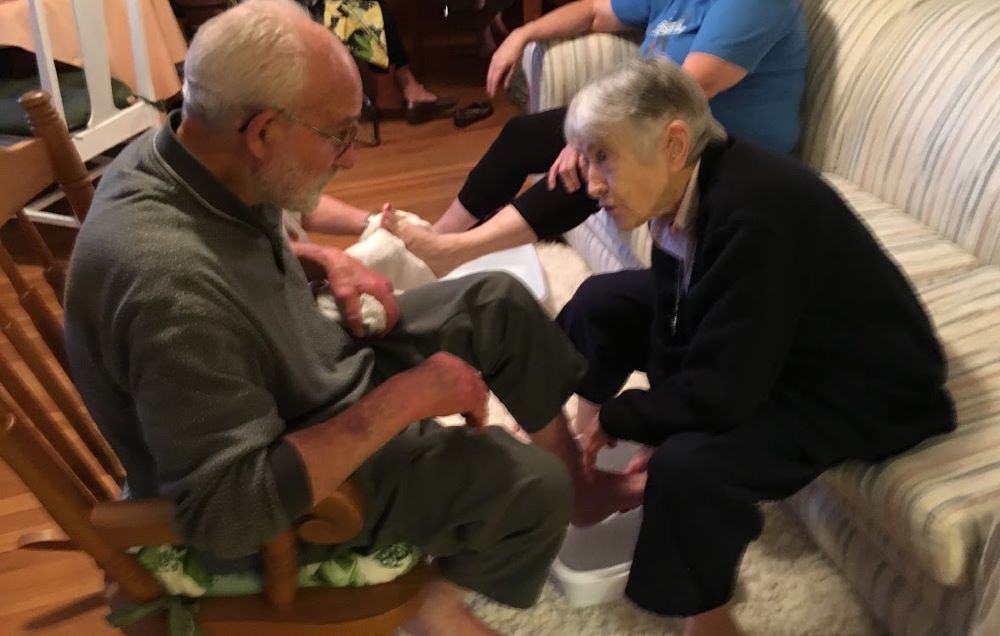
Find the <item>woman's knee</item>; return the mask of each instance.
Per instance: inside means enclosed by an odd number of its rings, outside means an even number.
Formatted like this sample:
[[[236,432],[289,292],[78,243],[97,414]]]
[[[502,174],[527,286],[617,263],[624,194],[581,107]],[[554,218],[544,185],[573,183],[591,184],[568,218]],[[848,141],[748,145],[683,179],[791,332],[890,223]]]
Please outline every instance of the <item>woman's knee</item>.
[[[660,498],[687,498],[703,492],[714,483],[712,464],[704,455],[708,435],[703,433],[682,433],[671,436],[655,450],[647,466],[647,496],[654,496]]]
[[[515,156],[523,152],[524,147],[532,142],[537,137],[539,122],[537,114],[527,114],[513,117],[505,124],[493,145],[495,150],[502,149],[511,152]]]
[[[624,358],[637,369],[642,367],[636,356],[643,357],[648,345],[650,320],[636,304],[623,294],[618,273],[593,275],[584,281],[571,299],[557,315],[556,322],[570,338],[581,352],[588,352],[602,359],[610,355],[613,359]],[[595,363],[599,360],[595,358],[591,361]]]

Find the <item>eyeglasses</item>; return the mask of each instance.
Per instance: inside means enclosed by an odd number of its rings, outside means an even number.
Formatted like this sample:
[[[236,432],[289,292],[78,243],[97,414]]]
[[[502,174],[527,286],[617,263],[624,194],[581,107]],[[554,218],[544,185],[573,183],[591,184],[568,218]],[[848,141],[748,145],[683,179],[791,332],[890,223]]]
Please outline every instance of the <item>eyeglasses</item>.
[[[346,132],[341,136],[330,134],[314,126],[300,118],[282,109],[277,109],[275,112],[292,122],[302,126],[310,130],[325,140],[333,143],[336,149],[336,153],[335,157],[338,159],[354,146],[359,132],[360,127],[357,122],[352,122]],[[239,129],[240,132],[245,132],[253,119],[258,113],[250,117]]]

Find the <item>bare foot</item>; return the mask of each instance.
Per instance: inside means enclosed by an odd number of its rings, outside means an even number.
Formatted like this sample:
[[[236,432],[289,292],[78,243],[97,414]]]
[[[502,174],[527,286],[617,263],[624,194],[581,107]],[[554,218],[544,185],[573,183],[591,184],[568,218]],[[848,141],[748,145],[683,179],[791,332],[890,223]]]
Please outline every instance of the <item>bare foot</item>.
[[[571,524],[577,527],[588,527],[598,523],[616,512],[629,510],[639,507],[642,503],[646,480],[646,473],[640,473],[628,475],[599,470],[593,470],[586,480],[578,483],[575,494]]]
[[[428,584],[425,588],[421,605],[414,617],[402,626],[405,631],[412,636],[453,636],[458,634],[472,636],[502,636],[497,632],[491,629],[483,623],[469,610],[464,601],[467,591],[443,579],[439,578]]]
[[[637,474],[646,472],[649,462],[656,450],[656,447],[643,447],[636,455],[632,457],[623,472],[626,474]]]
[[[684,636],[745,636],[745,632],[738,625],[733,618],[728,604],[709,611],[690,617],[685,620]]]
[[[458,234],[439,234],[433,230],[417,226],[402,219],[392,213],[382,215],[382,227],[402,240],[409,251],[425,262],[434,274],[439,277],[446,275],[467,260],[459,253]]]
[[[439,98],[435,94],[427,90],[424,85],[417,83],[413,83],[404,87],[404,96],[408,103],[427,102],[434,102]]]
[[[440,615],[442,622],[432,621],[422,621],[419,616],[412,619],[402,626],[406,633],[412,636],[453,636],[459,634],[466,636],[502,636],[499,632],[493,630],[483,623],[467,608],[460,608],[446,618]]]

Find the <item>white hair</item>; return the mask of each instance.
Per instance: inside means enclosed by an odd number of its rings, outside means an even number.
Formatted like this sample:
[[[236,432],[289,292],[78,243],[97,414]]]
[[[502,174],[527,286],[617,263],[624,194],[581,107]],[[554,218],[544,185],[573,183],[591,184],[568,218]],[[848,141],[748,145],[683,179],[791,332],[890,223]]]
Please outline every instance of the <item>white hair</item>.
[[[687,160],[690,165],[699,158],[709,142],[726,138],[725,130],[711,114],[707,99],[699,85],[674,63],[664,58],[632,60],[621,68],[598,78],[584,87],[571,102],[564,125],[564,132],[568,143],[577,146],[586,146],[609,139],[612,135],[631,134],[630,143],[641,154],[648,155],[654,147],[664,126],[671,121],[678,120],[685,121],[691,132],[691,145]]]
[[[298,103],[304,90],[307,59],[305,45],[295,23],[309,17],[303,8],[291,0],[249,0],[205,22],[198,30],[184,59],[183,112],[185,117],[194,117],[212,126],[219,127],[240,123],[261,110],[269,108],[290,110]]]

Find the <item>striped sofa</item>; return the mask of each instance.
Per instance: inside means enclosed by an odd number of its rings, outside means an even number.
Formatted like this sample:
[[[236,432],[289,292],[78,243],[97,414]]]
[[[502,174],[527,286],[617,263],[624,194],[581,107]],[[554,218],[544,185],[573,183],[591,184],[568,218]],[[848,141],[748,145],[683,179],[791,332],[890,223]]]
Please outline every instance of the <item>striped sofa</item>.
[[[908,274],[936,324],[950,361],[949,387],[957,404],[960,425],[955,433],[928,441],[902,456],[877,465],[853,463],[829,471],[789,502],[822,548],[852,582],[859,595],[893,635],[1000,635],[1000,168],[1000,2],[996,0],[804,0],[812,48],[805,104],[805,134],[798,153],[838,190]],[[596,74],[636,54],[635,38],[594,34],[574,40],[531,45],[524,56],[531,110],[542,110],[567,103],[576,89]],[[595,272],[648,265],[650,239],[644,229],[621,235],[602,212],[566,236]]]

